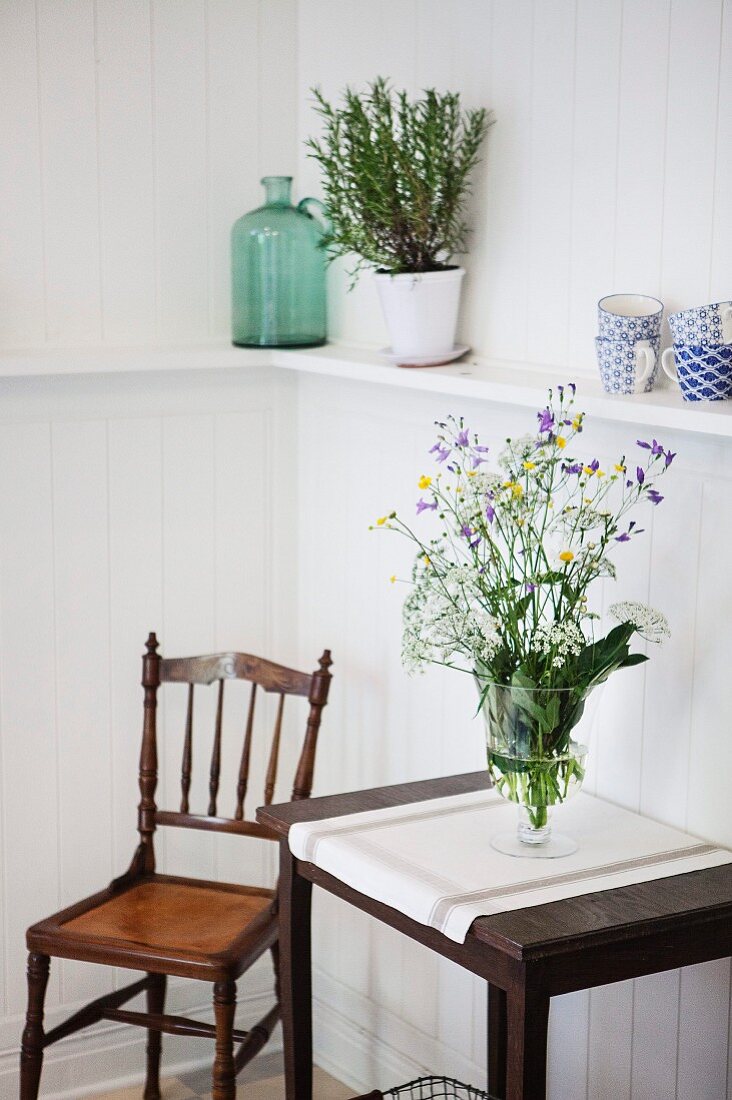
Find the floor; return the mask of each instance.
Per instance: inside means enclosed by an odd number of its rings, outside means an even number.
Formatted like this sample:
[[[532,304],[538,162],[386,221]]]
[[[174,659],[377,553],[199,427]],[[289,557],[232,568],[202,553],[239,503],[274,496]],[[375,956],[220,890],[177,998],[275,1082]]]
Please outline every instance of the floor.
[[[237,1100],[284,1100],[284,1084],[281,1054],[271,1054],[258,1058],[255,1063],[244,1070],[239,1079],[240,1083],[237,1093]],[[162,1082],[162,1100],[210,1100],[210,1070],[205,1069],[176,1078],[172,1078]],[[348,1100],[354,1095],[353,1091],[316,1068],[314,1076],[314,1100]],[[137,1086],[101,1096],[97,1100],[140,1100],[143,1087]]]

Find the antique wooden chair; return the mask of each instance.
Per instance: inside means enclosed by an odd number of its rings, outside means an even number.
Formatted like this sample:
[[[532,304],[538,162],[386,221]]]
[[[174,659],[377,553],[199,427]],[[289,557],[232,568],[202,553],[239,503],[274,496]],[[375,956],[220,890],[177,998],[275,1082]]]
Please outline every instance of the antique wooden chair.
[[[155,634],[150,634],[143,659],[144,717],[139,776],[140,795],[138,826],[140,841],[128,871],[106,889],[33,926],[28,932],[28,1007],[21,1052],[20,1100],[37,1100],[44,1048],[102,1019],[135,1024],[148,1028],[146,1100],[159,1100],[161,1033],[214,1038],[213,1100],[234,1100],[238,1071],[263,1048],[279,1018],[277,891],[156,874],[153,836],[158,825],[200,829],[274,840],[277,836],[266,827],[244,819],[244,804],[249,778],[257,688],[279,696],[264,792],[265,803],[271,803],[276,782],[285,696],[305,696],[309,702],[309,714],[291,798],[302,799],[310,796],[319,726],[330,687],[330,653],[326,649],[314,674],[303,673],[242,653],[228,653],[182,659],[161,659]],[[51,956],[144,970],[147,976],[125,988],[99,998],[47,1033],[43,1029],[43,1007]],[[181,783],[182,793],[179,811],[158,810],[155,800],[157,780],[156,715],[158,688],[164,681],[188,684]],[[233,818],[218,816],[224,684],[232,678],[251,682]],[[194,686],[218,684],[207,814],[191,813],[189,805],[192,759]],[[248,1033],[234,1028],[236,979],[269,948],[273,957],[277,1003]],[[199,978],[214,983],[214,1025],[165,1014],[166,975]],[[129,1011],[119,1006],[146,990],[147,1012]]]

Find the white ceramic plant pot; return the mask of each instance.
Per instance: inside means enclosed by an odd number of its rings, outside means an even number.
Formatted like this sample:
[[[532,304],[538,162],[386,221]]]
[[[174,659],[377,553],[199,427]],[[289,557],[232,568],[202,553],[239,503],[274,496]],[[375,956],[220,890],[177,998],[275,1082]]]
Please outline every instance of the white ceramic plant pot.
[[[465,271],[460,267],[438,272],[398,274],[376,273],[375,278],[391,342],[393,356],[406,359],[448,355],[454,348],[461,286]]]

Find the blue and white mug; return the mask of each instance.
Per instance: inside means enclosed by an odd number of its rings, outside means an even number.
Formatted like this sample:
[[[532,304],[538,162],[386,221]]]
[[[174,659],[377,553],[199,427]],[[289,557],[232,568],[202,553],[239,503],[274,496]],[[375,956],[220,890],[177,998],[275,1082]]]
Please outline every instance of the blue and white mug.
[[[661,359],[663,369],[669,378],[678,382],[684,400],[697,402],[723,400],[732,396],[732,344],[683,345],[675,344],[673,348],[666,348]]]
[[[732,301],[727,301],[700,306],[677,312],[668,316],[669,325],[674,343],[689,346],[696,346],[732,343]]]
[[[649,340],[640,340],[633,343],[626,340],[611,340],[597,337],[595,343],[601,379],[604,390],[609,393],[620,394],[631,394],[648,391],[653,388],[657,374],[660,337]]]
[[[663,303],[649,295],[631,294],[614,294],[603,297],[598,304],[598,325],[600,338],[612,340],[626,340],[631,342],[652,339],[660,335],[661,324],[663,312]]]

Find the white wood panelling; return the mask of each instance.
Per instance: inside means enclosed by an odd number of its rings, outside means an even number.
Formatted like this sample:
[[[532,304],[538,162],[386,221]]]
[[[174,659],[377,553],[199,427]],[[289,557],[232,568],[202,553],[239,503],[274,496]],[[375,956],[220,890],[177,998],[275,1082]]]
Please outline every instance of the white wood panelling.
[[[64,5],[51,0],[40,0],[37,6],[40,136],[43,203],[41,209],[33,213],[42,220],[45,246],[45,306],[47,339],[53,343],[77,344],[101,336],[101,298],[98,146],[97,141],[95,39],[94,7],[90,0],[69,0]]]
[[[148,0],[135,0],[122,6],[114,0],[97,0],[95,11],[97,62],[97,118],[99,209],[101,248],[101,336],[113,343],[145,342],[156,339],[156,222],[154,201],[155,175],[154,123],[150,100],[153,74],[151,11]]]
[[[0,40],[3,44],[3,77],[4,93],[0,99],[0,191],[3,197],[3,230],[0,234],[0,285],[4,307],[0,312],[0,337],[4,346],[44,342],[45,336],[44,295],[44,250],[42,216],[42,175],[40,165],[40,129],[38,83],[37,19],[34,4],[0,4]]]
[[[638,291],[660,296],[672,309],[727,298],[732,294],[732,174],[729,103],[732,10],[728,0],[564,0],[549,4],[534,0],[447,0],[438,4],[402,1],[383,18],[357,0],[301,0],[299,41],[300,137],[318,131],[318,122],[307,103],[307,89],[317,83],[332,97],[347,83],[359,86],[379,72],[411,90],[429,85],[462,89],[467,104],[494,107],[497,121],[487,140],[485,163],[477,170],[471,214],[474,225],[460,332],[461,339],[489,357],[547,362],[593,373],[597,299],[610,292]],[[372,342],[384,337],[369,279],[344,299],[342,277],[336,275],[333,333],[343,340]],[[308,188],[318,185],[314,164],[301,166]],[[338,37],[340,49],[331,51],[325,25]]]
[[[270,173],[294,174],[296,159],[296,0],[25,0],[0,4],[0,39],[3,45],[3,95],[0,107],[0,205],[3,215],[0,237],[0,346],[65,346],[189,341],[229,335],[229,231],[234,220],[261,201],[260,175]]]
[[[17,1092],[17,1056],[25,997],[25,927],[66,904],[98,889],[126,868],[134,851],[141,719],[140,658],[149,629],[158,630],[163,652],[172,655],[235,648],[296,661],[291,626],[296,595],[291,510],[277,507],[291,498],[295,435],[291,387],[285,376],[251,368],[246,375],[228,371],[166,375],[72,378],[0,383],[0,899],[0,1096]],[[272,882],[274,861],[267,845],[163,829],[157,836],[161,866],[239,881]],[[104,1091],[104,1082],[140,1073],[139,1048],[126,1030],[110,1026],[74,1042],[79,1060],[87,1046],[90,1057],[76,1075],[66,1047],[48,1053],[48,1089]],[[117,979],[102,967],[53,961],[48,1001],[49,1027]],[[185,702],[172,688],[161,694],[159,804],[177,807]],[[232,811],[246,706],[243,692],[230,691],[226,703],[221,804]],[[203,701],[194,732],[194,790],[206,798],[213,709]],[[203,1008],[211,992],[205,985],[173,982],[172,1003],[182,1010]],[[245,1016],[252,1012],[251,996],[271,991],[271,976],[266,964],[241,984]],[[263,768],[259,762],[248,810],[261,801]],[[304,710],[285,730],[298,744],[304,728]],[[187,1047],[186,1059],[208,1057],[208,1046]],[[168,1043],[168,1064],[182,1062],[181,1048]],[[305,660],[312,668],[325,640]],[[292,775],[283,768],[281,794]]]

